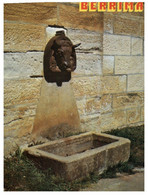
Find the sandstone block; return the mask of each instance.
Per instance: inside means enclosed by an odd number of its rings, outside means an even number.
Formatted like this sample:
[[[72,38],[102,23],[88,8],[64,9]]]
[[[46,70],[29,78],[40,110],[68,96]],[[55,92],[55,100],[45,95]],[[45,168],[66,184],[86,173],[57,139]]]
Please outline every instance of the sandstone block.
[[[105,34],[104,36],[103,43],[103,51],[105,55],[130,55],[130,37],[126,36],[114,35],[109,34]]]
[[[101,80],[99,76],[93,76],[91,77],[73,77],[71,81],[71,84],[73,88],[74,94],[76,98],[78,97],[87,96],[85,97],[98,96],[100,94],[101,82]]]
[[[126,125],[126,111],[124,110],[114,110],[114,111],[110,113],[106,113],[101,115],[100,124],[100,128],[102,132],[105,131],[107,131],[113,129],[119,128],[125,125]]]
[[[5,23],[4,30],[4,50],[7,51],[25,51],[34,50],[39,51],[44,50],[45,44],[45,33],[44,26],[40,26],[31,24],[25,24],[9,23]]]
[[[101,105],[100,100],[100,98],[99,97],[91,98],[86,99],[85,97],[80,100],[77,100],[77,104],[78,110],[80,115],[85,115],[98,113],[100,110]]]
[[[136,107],[140,105],[143,105],[144,103],[144,93],[142,92],[138,93],[132,93],[114,94],[113,97],[113,108],[127,108]]]
[[[40,88],[42,79],[36,78],[34,79],[8,79],[4,81],[4,105],[6,106],[10,106],[18,104],[32,103],[36,103],[40,95]]]
[[[59,14],[58,25],[72,28],[83,29],[100,32],[102,32],[103,28],[103,13],[91,12],[89,14],[86,12],[80,12],[79,9],[79,4],[74,4],[62,3],[60,4],[59,5]]]
[[[134,20],[130,18],[123,18],[118,16],[118,17],[115,18],[114,27],[114,33],[117,34],[127,35],[140,36],[140,24],[139,20]]]
[[[103,74],[113,74],[114,70],[114,56],[103,56]]]
[[[144,90],[144,75],[142,74],[139,74],[135,75],[128,75],[128,88],[127,88],[129,92],[132,91],[140,91]]]
[[[141,117],[140,113],[140,109],[138,108],[133,108],[129,110],[127,110],[127,122],[128,124],[140,122],[140,117]]]
[[[101,75],[102,71],[102,65],[101,67],[102,61],[102,57],[100,55],[89,53],[78,53],[76,54],[77,56],[77,67],[73,74],[74,75]]]
[[[113,93],[125,92],[126,90],[126,76],[124,75],[122,76],[103,76],[101,79],[101,90],[102,94]]]
[[[100,129],[99,125],[100,117],[100,113],[95,114],[87,115],[80,116],[80,120],[81,128],[82,132],[97,131],[101,130]]]
[[[132,37],[132,55],[143,55],[143,46],[144,48],[143,43],[143,39],[134,37]]]
[[[28,52],[26,53],[4,53],[4,77],[7,78],[24,77],[34,76],[38,76],[43,75],[43,52]]]
[[[17,120],[14,120],[9,123],[5,125],[4,126],[4,137],[17,137],[22,138],[20,137],[26,136],[31,133],[33,126],[34,117],[24,117],[26,118],[21,118]]]
[[[102,43],[103,37],[101,33],[97,32],[90,31],[82,29],[81,30],[79,29],[73,29],[69,28],[68,31],[68,36],[72,41],[74,44],[81,43],[81,44],[78,48],[78,50],[89,50],[90,53],[90,50],[95,50],[92,52],[94,52],[98,53],[102,51]]]
[[[35,116],[36,112],[36,109],[37,105],[35,104],[27,104],[23,105],[19,105],[10,107],[5,107],[4,110],[4,124],[6,125],[14,121],[21,119],[25,117],[31,117]]]
[[[105,12],[104,15],[104,32],[111,33],[113,33],[113,29],[114,15],[110,13]]]
[[[101,113],[111,112],[112,110],[112,95],[102,95],[101,98],[100,102],[101,104],[101,110],[100,108]]]
[[[4,18],[5,20],[14,21],[20,21],[32,23],[41,24],[52,25],[57,24],[57,3],[10,3],[8,4],[4,4]]]
[[[124,74],[143,73],[144,71],[144,60],[143,56],[115,56],[115,74]]]
[[[142,20],[141,23],[141,36],[144,37],[144,20]]]

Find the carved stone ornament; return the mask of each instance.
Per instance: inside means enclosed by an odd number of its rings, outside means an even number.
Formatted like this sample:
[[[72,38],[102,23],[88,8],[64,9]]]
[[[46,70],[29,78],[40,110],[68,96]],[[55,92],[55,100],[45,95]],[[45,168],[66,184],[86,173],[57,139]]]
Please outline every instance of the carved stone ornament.
[[[54,37],[50,39],[45,48],[44,55],[44,76],[46,81],[49,82],[56,82],[58,86],[62,86],[62,82],[66,82],[70,80],[71,78],[71,72],[75,70],[76,68],[76,57],[75,48],[79,46],[81,44],[74,45],[68,37],[66,37],[64,31],[56,31],[56,35]]]

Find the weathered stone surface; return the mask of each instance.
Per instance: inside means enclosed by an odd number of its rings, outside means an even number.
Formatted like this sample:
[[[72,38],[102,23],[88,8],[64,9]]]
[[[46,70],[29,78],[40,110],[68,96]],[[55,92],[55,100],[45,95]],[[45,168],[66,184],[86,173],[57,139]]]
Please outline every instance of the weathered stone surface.
[[[75,97],[80,97],[85,96],[89,97],[94,96],[99,96],[101,87],[101,80],[99,76],[93,76],[89,77],[73,77],[71,81],[71,85],[72,85]]]
[[[141,20],[141,36],[144,37],[144,20]]]
[[[140,121],[140,109],[138,108],[133,108],[129,110],[127,110],[127,122],[128,124],[133,123],[141,122]]]
[[[101,113],[111,112],[112,108],[112,95],[108,94],[110,95],[102,95],[101,98],[100,102],[101,104],[101,111],[100,109]]]
[[[140,34],[140,24],[139,20],[134,20],[129,17],[130,18],[123,18],[118,16],[118,17],[115,18],[114,27],[114,33],[117,34],[127,35],[140,36],[141,32]]]
[[[114,35],[108,34],[104,34],[103,45],[103,51],[105,55],[130,55],[130,37],[126,36]]]
[[[94,12],[90,12],[89,14],[86,12],[80,12],[79,10],[79,6],[78,4],[66,3],[62,3],[60,4],[59,5],[59,14],[58,25],[61,25],[67,27],[80,29],[84,29],[93,31],[102,32],[103,28],[103,13]]]
[[[96,133],[87,133],[76,136],[73,136],[51,142],[48,142],[44,144],[28,148],[26,148],[25,152],[27,156],[31,158],[31,159],[40,163],[40,166],[46,168],[44,169],[50,168],[58,175],[62,177],[67,180],[72,181],[76,179],[82,179],[92,172],[97,170],[99,174],[100,174],[111,165],[115,165],[120,162],[124,162],[128,160],[130,153],[130,141],[127,139],[109,135]]]
[[[143,73],[144,71],[144,60],[143,56],[115,56],[115,74],[124,74]]]
[[[105,76],[101,78],[101,90],[102,94],[113,93],[125,92],[126,90],[126,76],[124,75],[122,76]]]
[[[111,33],[113,33],[113,27],[114,19],[114,15],[110,13],[104,12],[104,32]]]
[[[55,138],[63,137],[69,134],[75,133],[80,131],[80,121],[76,104],[74,97],[73,92],[69,83],[69,82],[62,83],[62,86],[60,87],[57,86],[56,83],[47,83],[43,78],[43,81],[41,87],[41,93],[39,101],[37,107],[36,114],[34,122],[33,129],[32,133],[35,140],[40,136],[45,137],[51,139],[57,139]]]
[[[78,109],[80,115],[85,115],[98,113],[100,110],[101,105],[100,101],[100,97],[90,98],[88,98],[88,99],[84,97],[85,98],[83,98],[80,100],[78,100],[76,101]]]
[[[44,50],[45,44],[45,31],[44,26],[40,26],[31,24],[24,24],[14,23],[10,23],[6,22],[4,26],[4,50],[7,51],[23,51],[34,50],[39,51]]]
[[[117,94],[113,95],[113,108],[123,108],[123,109],[127,108],[136,107],[140,105],[143,105],[144,103],[144,93],[142,92],[140,93],[129,93]]]
[[[122,163],[123,162],[128,161],[130,155],[129,150],[130,152],[130,141],[129,143],[125,143],[125,144],[118,145],[118,147],[114,147],[110,148],[107,152],[108,161],[107,162],[107,166],[111,167],[117,164],[118,164],[118,162]]]
[[[97,53],[102,52],[102,47],[103,35],[101,33],[97,32],[90,31],[82,29],[83,30],[77,29],[70,29],[69,27],[68,32],[68,37],[71,39],[74,44],[81,43],[81,45],[76,49],[81,50],[94,50],[93,52]]]
[[[41,24],[52,25],[57,24],[57,3],[53,3],[49,2],[51,3],[14,3],[4,4],[4,19],[7,20],[12,21],[16,21],[21,22],[19,21],[34,23]]]
[[[43,79],[36,78],[34,79],[8,79],[4,81],[4,105],[6,106],[10,106],[18,104],[32,103],[36,103],[40,95],[40,91],[41,81]]]
[[[144,89],[144,75],[142,74],[139,74],[135,75],[128,75],[128,88],[127,88],[129,92],[132,91],[143,91]]]
[[[21,118],[17,120],[14,120],[9,123],[8,122],[5,126],[4,124],[4,137],[12,137],[10,138],[15,137],[13,138],[17,137],[21,138],[21,137],[29,135],[27,134],[31,134],[31,133],[33,126],[34,117],[24,117],[26,118]]]
[[[82,132],[97,131],[99,132],[100,130],[99,123],[100,117],[100,113],[95,113],[97,114],[93,114],[80,116],[81,128]]]
[[[110,113],[106,113],[101,115],[100,126],[101,132],[106,131],[113,129],[115,129],[123,126],[126,125],[126,111],[124,110],[114,110],[114,111]]]
[[[23,105],[11,106],[4,108],[4,124],[6,125],[14,121],[21,119],[25,117],[29,117],[30,115],[30,117],[35,116],[36,112],[36,109],[37,105],[35,104],[25,104]]]
[[[34,76],[38,76],[43,75],[43,52],[28,52],[26,53],[4,53],[4,77],[7,78],[24,77]]]
[[[143,55],[144,46],[143,43],[143,39],[140,38],[132,37],[132,55]]]
[[[103,56],[103,74],[113,74],[114,70],[114,56]]]
[[[141,107],[141,121],[144,121],[144,107]]]
[[[101,75],[102,71],[102,65],[101,67],[102,61],[102,57],[100,55],[89,53],[79,53],[75,54],[77,55],[77,67],[73,74],[76,75],[95,75],[93,74],[98,75],[96,74]]]

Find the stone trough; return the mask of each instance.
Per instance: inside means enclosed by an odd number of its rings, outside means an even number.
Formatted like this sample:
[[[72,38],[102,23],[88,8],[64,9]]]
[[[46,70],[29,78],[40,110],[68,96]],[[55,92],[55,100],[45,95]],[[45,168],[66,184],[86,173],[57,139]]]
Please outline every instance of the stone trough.
[[[124,162],[128,160],[130,153],[130,141],[127,139],[106,134],[93,132],[88,132],[90,133],[85,133],[78,135],[60,139],[55,141],[50,141],[46,143],[39,145],[28,147],[25,152],[29,158],[30,158],[44,169],[51,168],[55,174],[60,176],[70,181],[77,179],[83,179],[91,173],[95,171],[102,173],[106,169],[111,166],[118,164],[120,162]]]

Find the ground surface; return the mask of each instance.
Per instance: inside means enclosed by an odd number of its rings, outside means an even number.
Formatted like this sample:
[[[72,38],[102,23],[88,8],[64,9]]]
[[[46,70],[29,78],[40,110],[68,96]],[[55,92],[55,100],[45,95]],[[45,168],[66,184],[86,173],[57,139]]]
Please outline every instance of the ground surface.
[[[91,185],[86,188],[81,190],[84,191],[144,191],[144,172],[140,172],[130,175],[120,175],[120,176],[116,178],[112,178],[100,179],[97,183],[93,184],[89,184]]]

